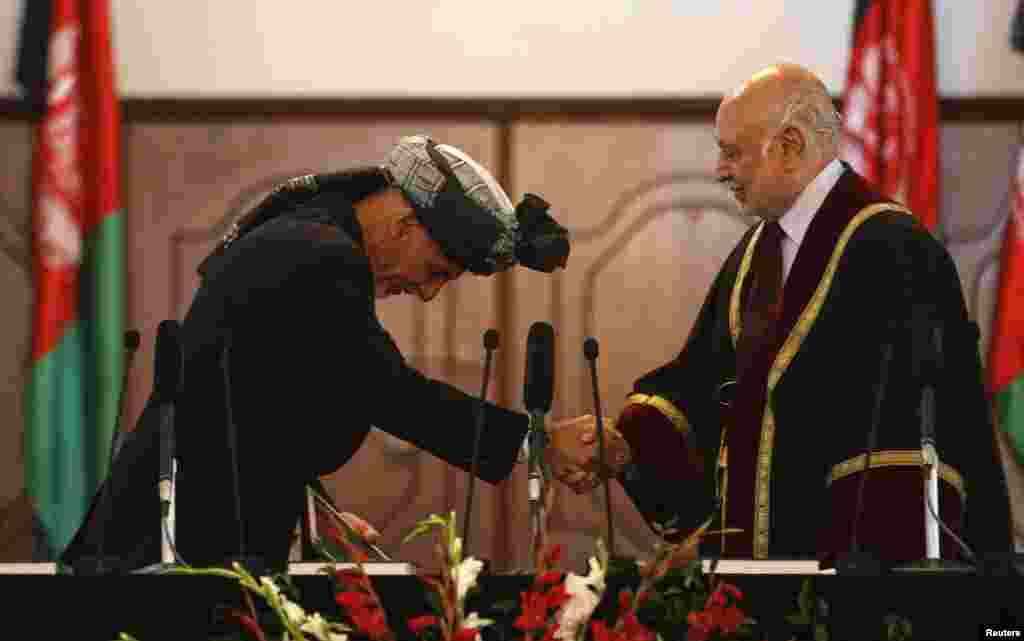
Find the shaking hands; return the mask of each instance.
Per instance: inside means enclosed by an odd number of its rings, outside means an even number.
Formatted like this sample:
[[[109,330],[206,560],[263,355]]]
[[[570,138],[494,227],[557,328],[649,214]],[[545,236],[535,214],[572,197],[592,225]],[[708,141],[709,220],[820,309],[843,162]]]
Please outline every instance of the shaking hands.
[[[604,479],[614,477],[631,461],[631,455],[629,445],[618,431],[614,429],[614,421],[605,418],[603,427],[604,451],[603,463],[600,455],[596,417],[585,415],[576,418],[550,422],[546,428],[549,440],[545,453],[547,462],[556,478],[579,494],[593,491]]]

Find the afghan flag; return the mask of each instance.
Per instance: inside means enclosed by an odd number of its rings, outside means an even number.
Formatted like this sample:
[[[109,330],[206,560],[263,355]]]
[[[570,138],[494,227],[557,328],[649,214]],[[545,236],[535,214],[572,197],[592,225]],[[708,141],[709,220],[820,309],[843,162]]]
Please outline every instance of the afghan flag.
[[[1006,432],[1020,462],[1024,464],[1024,146],[1020,150],[1015,175],[1011,181],[1010,198],[1010,212],[1004,234],[999,289],[993,325],[989,359],[990,387],[994,397],[997,420]]]
[[[26,401],[25,450],[26,490],[35,508],[37,556],[56,559],[81,524],[91,498],[106,474],[111,436],[117,417],[124,364],[123,331],[123,216],[120,210],[120,116],[113,71],[109,7],[106,0],[34,0],[26,2],[17,75],[28,101],[39,108],[32,172],[33,219],[32,224],[34,304],[31,368]]]
[[[853,28],[853,39],[843,102],[843,135],[841,156],[858,172],[889,197],[904,203],[930,230],[935,230],[939,219],[940,185],[939,142],[934,23],[930,0],[856,0]]]

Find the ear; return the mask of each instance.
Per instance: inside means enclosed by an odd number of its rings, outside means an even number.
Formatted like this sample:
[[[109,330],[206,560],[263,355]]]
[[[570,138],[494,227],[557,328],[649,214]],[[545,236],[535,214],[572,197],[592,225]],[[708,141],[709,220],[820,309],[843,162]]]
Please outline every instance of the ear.
[[[781,147],[784,162],[787,166],[795,169],[800,165],[805,157],[808,146],[808,141],[803,131],[797,127],[793,126],[788,126],[778,135],[778,140]]]

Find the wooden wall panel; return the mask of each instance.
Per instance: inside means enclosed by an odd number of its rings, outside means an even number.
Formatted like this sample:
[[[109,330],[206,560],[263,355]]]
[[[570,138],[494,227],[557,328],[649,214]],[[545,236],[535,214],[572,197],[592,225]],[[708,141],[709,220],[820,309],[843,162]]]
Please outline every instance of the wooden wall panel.
[[[552,203],[555,216],[572,230],[574,243],[568,270],[553,277],[519,270],[490,280],[467,275],[427,306],[409,299],[381,301],[380,316],[408,357],[421,370],[478,394],[482,367],[482,332],[493,326],[502,336],[490,397],[513,409],[522,409],[523,349],[531,322],[550,321],[557,331],[556,396],[552,418],[570,417],[594,411],[581,344],[590,334],[600,340],[599,377],[605,416],[616,417],[634,378],[678,353],[717,268],[749,221],[739,218],[726,192],[711,180],[715,151],[710,120],[702,113],[658,111],[628,114],[620,104],[602,118],[599,106],[567,114],[553,107],[539,115],[508,105],[490,112],[473,105],[457,113],[414,116],[337,111],[292,118],[285,112],[255,120],[235,112],[155,117],[136,102],[141,117],[126,121],[124,148],[128,283],[128,325],[143,332],[143,347],[131,373],[125,425],[134,424],[152,382],[152,343],[159,320],[182,317],[197,282],[193,269],[232,218],[284,177],[378,161],[400,135],[424,131],[459,146],[494,170],[516,201],[525,192],[537,192]],[[2,327],[6,385],[0,386],[0,558],[26,561],[31,553],[31,511],[24,497],[22,400],[30,335],[29,182],[31,123],[15,119],[0,123],[6,162],[0,177],[0,259],[4,264],[0,293],[7,302]],[[968,307],[982,329],[982,354],[987,352],[1009,173],[1021,137],[1018,123],[987,111],[961,117],[950,111],[943,129],[943,236],[959,268]],[[401,548],[397,543],[415,520],[446,509],[463,512],[467,475],[376,431],[350,464],[326,480],[341,506],[362,514],[384,531],[386,547],[403,559],[432,564],[428,542]],[[473,529],[474,553],[490,558],[499,571],[527,565],[529,529],[525,469],[521,465],[507,482],[495,487],[478,482]],[[552,515],[553,538],[568,545],[569,562],[580,569],[604,523],[601,492],[580,498],[560,490]],[[619,488],[612,488],[620,552],[645,554],[654,539]],[[1015,508],[1024,505],[1023,467],[1004,450]],[[423,417],[423,429],[444,429],[443,417]],[[1024,510],[1015,509],[1018,539],[1024,544]]]

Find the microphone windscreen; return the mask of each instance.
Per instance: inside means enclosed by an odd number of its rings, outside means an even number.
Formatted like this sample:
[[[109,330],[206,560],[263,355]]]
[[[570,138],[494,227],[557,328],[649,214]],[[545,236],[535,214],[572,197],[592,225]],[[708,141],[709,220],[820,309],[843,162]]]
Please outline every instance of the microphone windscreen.
[[[139,348],[141,340],[140,333],[138,330],[130,330],[125,333],[124,339],[125,341],[124,346],[126,350],[133,351],[137,350]]]
[[[495,329],[492,328],[485,331],[483,340],[485,349],[490,351],[497,349],[499,342],[499,332]]]
[[[165,320],[159,323],[155,344],[153,396],[157,399],[167,401],[175,399],[182,385],[183,371],[183,352],[180,339],[180,325],[178,321],[172,320]]]
[[[591,336],[585,339],[583,344],[583,348],[585,359],[590,360],[595,360],[599,354],[599,349],[597,340]]]
[[[540,410],[544,412],[550,411],[553,397],[554,367],[554,331],[551,325],[545,322],[537,322],[532,325],[528,335],[526,354],[526,362],[524,386],[524,406],[529,411]]]

